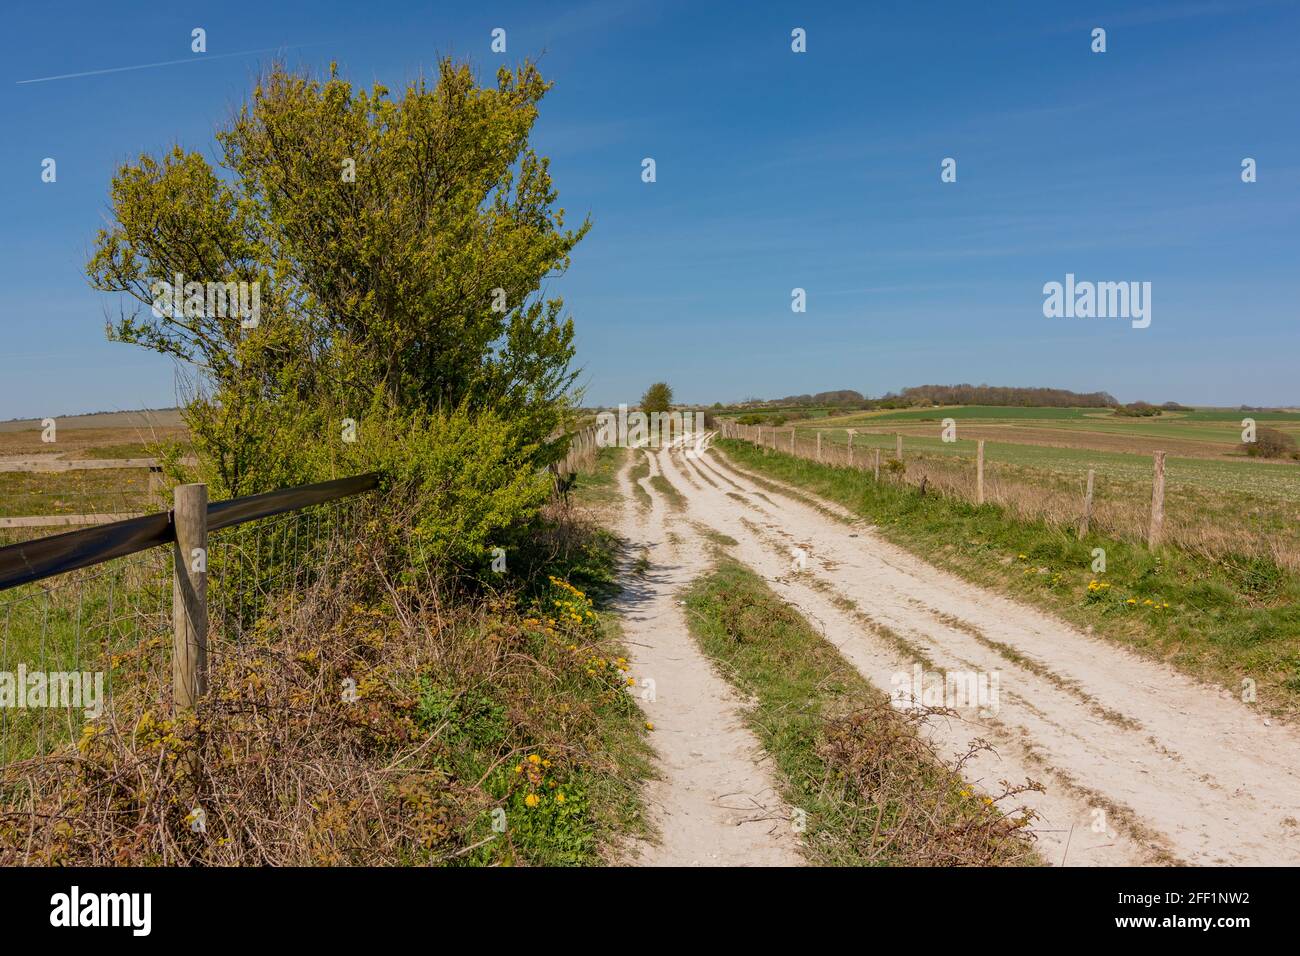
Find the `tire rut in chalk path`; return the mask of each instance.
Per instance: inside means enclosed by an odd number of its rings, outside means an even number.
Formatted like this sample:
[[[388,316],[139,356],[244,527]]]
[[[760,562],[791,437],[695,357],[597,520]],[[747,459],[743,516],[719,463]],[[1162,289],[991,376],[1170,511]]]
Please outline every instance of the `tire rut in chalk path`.
[[[643,865],[688,866],[793,865],[802,864],[787,808],[774,788],[759,745],[740,717],[743,700],[716,671],[690,635],[679,593],[708,568],[704,545],[671,510],[647,477],[638,482],[653,502],[648,512],[638,506],[629,473],[638,451],[633,453],[618,475],[622,499],[621,534],[631,545],[620,574],[624,589],[616,603],[634,675],[654,682],[654,699],[639,701],[654,729],[650,738],[659,758],[659,778],[649,782],[645,791],[651,820],[659,832],[659,842],[635,841],[629,849],[627,862]],[[657,462],[651,461],[651,477],[658,474]],[[682,543],[670,541],[669,531]]]
[[[735,554],[802,610],[870,681],[889,693],[893,676],[924,658],[928,670],[1000,673],[1000,707],[991,719],[964,710],[962,721],[939,721],[930,732],[947,753],[960,753],[974,736],[989,740],[997,749],[966,766],[966,779],[987,791],[1031,777],[1045,783],[1049,793],[1025,795],[1041,817],[1034,830],[1047,860],[1072,866],[1157,863],[1293,865],[1300,862],[1300,735],[1293,727],[1266,721],[1220,689],[1213,688],[934,567],[874,534],[871,528],[838,506],[739,469],[714,450],[694,459],[668,448],[657,453],[657,470],[683,495],[686,520],[736,539]],[[796,546],[806,554],[806,570],[793,572],[791,556]]]

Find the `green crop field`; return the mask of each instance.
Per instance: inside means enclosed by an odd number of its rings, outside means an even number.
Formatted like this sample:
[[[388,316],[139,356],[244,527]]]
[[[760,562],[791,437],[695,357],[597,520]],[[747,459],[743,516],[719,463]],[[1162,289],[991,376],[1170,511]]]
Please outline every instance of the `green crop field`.
[[[1091,468],[1113,480],[1150,482],[1154,465],[1150,456],[1085,448],[1059,447],[1016,443],[1010,434],[1006,441],[986,440],[985,453],[987,465],[998,463],[1043,471],[1081,481]],[[1166,478],[1169,485],[1188,484],[1221,491],[1265,496],[1290,501],[1300,501],[1300,467],[1290,464],[1261,461],[1168,457]],[[904,440],[905,455],[940,456],[975,459],[977,442],[968,438],[946,443],[941,439],[908,434]],[[859,432],[854,437],[854,449],[882,448],[892,452],[895,447],[894,435]],[[841,428],[826,428],[823,432],[823,442],[842,446],[847,444],[847,432]],[[798,429],[800,439],[807,439],[817,428]]]
[[[1087,415],[1110,415],[1109,410],[1092,408],[1048,408],[981,406],[946,406],[858,413],[837,420],[849,425],[859,424],[866,425],[881,422],[937,421],[949,417],[959,420],[1010,421],[1045,420],[1055,421],[1080,419]]]
[[[938,420],[949,417],[959,421],[966,420],[1021,422],[1044,421],[1048,422],[1075,421],[1124,423],[1129,422],[1161,423],[1172,422],[1217,422],[1238,426],[1243,418],[1249,417],[1258,422],[1300,425],[1300,412],[1270,411],[1250,412],[1228,409],[1194,409],[1186,411],[1167,411],[1154,418],[1142,419],[1117,416],[1109,408],[1077,407],[971,406],[943,406],[853,413],[836,419],[844,424]]]

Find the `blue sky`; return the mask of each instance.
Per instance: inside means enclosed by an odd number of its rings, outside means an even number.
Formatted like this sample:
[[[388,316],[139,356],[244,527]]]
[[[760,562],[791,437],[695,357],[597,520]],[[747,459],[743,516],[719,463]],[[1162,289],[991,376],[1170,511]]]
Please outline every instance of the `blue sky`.
[[[335,3],[313,3],[30,3],[4,11],[1,99],[8,134],[0,159],[0,419],[173,404],[175,373],[169,360],[103,339],[104,315],[117,301],[89,288],[83,270],[117,163],[179,143],[216,157],[212,132],[244,98],[259,65],[282,47],[290,64],[319,68],[334,58],[353,81],[400,86],[442,53],[470,58],[488,77],[503,58],[489,50],[491,28],[507,29],[509,62],[536,55],[554,84],[535,133],[571,218],[590,212],[595,224],[567,275],[552,282],[575,318],[589,402],[635,401],[648,382],[667,378],[681,400],[706,402],[844,388],[875,394],[913,384],[962,381],[1108,390],[1120,398],[1210,404],[1300,404],[1297,346],[1300,341],[1300,7],[1294,2],[728,3]],[[1044,318],[1042,285],[1069,272],[1084,280],[1152,282],[1152,325],[1143,330],[1119,320]],[[172,60],[183,63],[35,83],[18,81]],[[207,58],[189,53],[192,27],[207,29]],[[1258,183],[1241,183],[1242,157],[1257,159]],[[942,158],[957,159],[957,183],[940,183]],[[41,183],[42,158],[57,158],[58,182]],[[807,313],[791,313],[791,288],[807,289]],[[806,29],[808,53],[790,52],[791,29]],[[1107,53],[1092,54],[1090,31],[1107,29]],[[641,182],[641,159],[656,159],[657,183]]]

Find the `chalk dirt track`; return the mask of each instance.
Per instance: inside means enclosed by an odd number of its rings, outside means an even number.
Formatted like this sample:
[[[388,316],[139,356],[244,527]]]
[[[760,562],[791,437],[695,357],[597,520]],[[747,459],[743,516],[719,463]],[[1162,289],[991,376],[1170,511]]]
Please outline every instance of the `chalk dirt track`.
[[[736,539],[730,551],[808,618],[869,681],[889,693],[893,676],[924,660],[927,670],[1000,673],[997,713],[983,716],[973,708],[933,724],[930,734],[944,756],[956,756],[977,736],[995,747],[966,765],[965,778],[979,790],[998,791],[998,781],[1039,780],[1047,792],[1025,794],[1025,803],[1040,815],[1033,828],[1041,854],[1054,865],[1297,865],[1300,858],[1300,735],[1290,726],[1266,720],[1226,693],[942,571],[879,537],[870,525],[836,505],[739,469],[715,449],[698,456],[668,448],[633,451],[619,477],[623,497],[620,530],[647,565],[643,574],[626,573],[622,613],[636,673],[655,679],[658,700],[642,704],[654,725],[661,775],[647,794],[662,842],[631,847],[628,861],[643,864],[757,865],[798,863],[798,844],[758,744],[737,716],[742,702],[690,639],[677,592],[709,567],[707,530]],[[652,505],[637,502],[629,470],[641,455],[679,494],[665,497],[647,477],[639,481]],[[796,547],[807,556],[800,570],[791,561]]]

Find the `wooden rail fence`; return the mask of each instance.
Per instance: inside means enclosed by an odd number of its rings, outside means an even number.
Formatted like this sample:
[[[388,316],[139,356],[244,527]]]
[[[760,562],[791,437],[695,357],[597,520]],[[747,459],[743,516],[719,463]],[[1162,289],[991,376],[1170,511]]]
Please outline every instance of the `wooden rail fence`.
[[[191,708],[207,687],[208,608],[207,603],[207,541],[211,532],[369,492],[379,485],[379,476],[374,473],[209,503],[206,484],[182,484],[173,490],[174,507],[168,512],[143,515],[0,548],[0,592],[169,544],[173,549],[172,669],[174,706]]]
[[[163,492],[162,469],[160,461],[153,458],[103,459],[66,460],[44,456],[0,460],[0,473],[62,474],[80,471],[147,469],[149,474],[148,497],[151,501],[160,499]],[[92,512],[76,514],[0,516],[0,529],[41,528],[101,525],[140,516],[138,512]],[[198,464],[194,458],[181,459],[181,464],[190,465]]]

